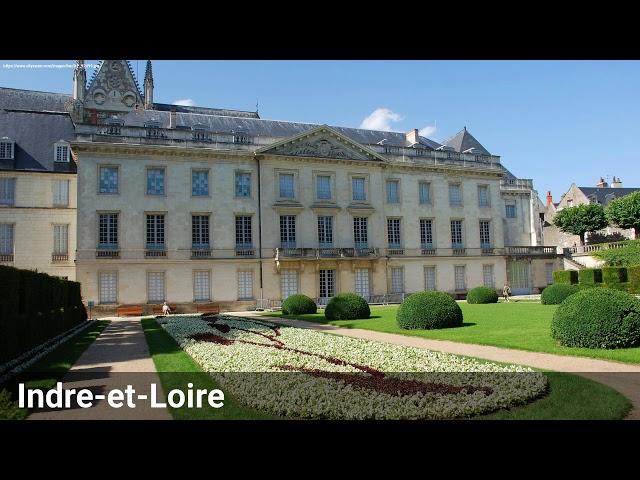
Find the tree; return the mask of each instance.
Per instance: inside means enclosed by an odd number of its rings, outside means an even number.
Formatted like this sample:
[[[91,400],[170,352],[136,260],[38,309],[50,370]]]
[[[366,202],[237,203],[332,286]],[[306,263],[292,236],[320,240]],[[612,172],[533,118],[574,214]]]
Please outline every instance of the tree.
[[[603,206],[599,204],[586,204],[573,207],[565,208],[559,211],[552,222],[563,232],[580,236],[581,245],[585,245],[585,233],[592,232],[607,227],[608,223]]]
[[[606,215],[610,223],[617,227],[626,229],[633,228],[636,239],[640,238],[640,191],[612,200],[608,205],[606,211]]]

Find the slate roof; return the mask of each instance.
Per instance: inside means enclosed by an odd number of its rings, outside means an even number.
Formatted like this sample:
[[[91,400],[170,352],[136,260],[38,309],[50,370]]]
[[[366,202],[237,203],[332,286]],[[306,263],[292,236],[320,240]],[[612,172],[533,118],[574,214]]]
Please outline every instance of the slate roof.
[[[4,109],[36,111],[42,111],[65,112],[65,103],[71,100],[73,96],[65,94],[8,88],[0,87],[0,108]]]
[[[234,110],[203,107],[158,103],[153,103],[153,110],[160,111],[174,111],[182,113],[192,113],[210,115],[228,116],[252,118],[260,118],[257,112],[253,112]]]
[[[487,155],[491,155],[467,130],[465,126],[463,129],[454,136],[445,142],[445,145],[453,148],[456,152],[461,153],[471,148],[475,149],[473,153]]]
[[[15,142],[13,160],[0,160],[0,170],[8,170],[44,171],[67,172],[76,172],[76,163],[72,160],[68,163],[54,163],[54,144],[61,140],[72,141],[75,137],[73,124],[70,117],[67,113],[51,113],[4,110],[0,109],[0,137],[8,137]]]
[[[605,188],[591,187],[578,187],[586,197],[591,199],[594,195],[598,203],[606,205],[615,198],[622,197],[640,190],[640,188],[615,188],[609,187]]]

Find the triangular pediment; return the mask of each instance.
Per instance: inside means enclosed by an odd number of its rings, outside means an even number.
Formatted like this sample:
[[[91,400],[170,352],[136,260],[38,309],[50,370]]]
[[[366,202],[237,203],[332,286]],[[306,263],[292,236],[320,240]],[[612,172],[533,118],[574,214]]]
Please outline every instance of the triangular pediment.
[[[100,63],[99,68],[90,81],[85,97],[84,106],[87,109],[92,109],[119,112],[127,112],[135,109],[137,105],[142,106],[143,102],[136,79],[127,60],[105,60]]]
[[[289,138],[258,149],[255,153],[264,154],[318,158],[371,161],[384,161],[383,157],[367,147],[354,141],[327,125],[323,125]]]

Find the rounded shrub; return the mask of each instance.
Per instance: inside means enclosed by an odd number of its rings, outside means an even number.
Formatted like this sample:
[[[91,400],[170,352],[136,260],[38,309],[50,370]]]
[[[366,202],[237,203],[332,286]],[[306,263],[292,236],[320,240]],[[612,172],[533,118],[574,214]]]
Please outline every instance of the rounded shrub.
[[[365,319],[370,318],[370,309],[368,304],[364,298],[354,293],[341,293],[331,298],[325,309],[325,318],[329,320]]]
[[[451,296],[444,292],[427,291],[415,293],[406,298],[397,311],[396,319],[399,327],[405,329],[436,329],[462,326],[463,320],[463,316],[461,308]]]
[[[640,300],[627,293],[615,290],[598,288],[583,290],[569,297],[559,306],[554,315],[551,326],[551,336],[563,345],[573,347],[598,348],[625,348],[640,345]]]
[[[580,289],[577,285],[559,284],[552,284],[543,290],[541,297],[541,303],[547,305],[554,305],[562,303],[566,298],[580,291]]]
[[[498,295],[495,289],[483,286],[479,286],[470,290],[467,294],[466,301],[470,304],[481,304],[498,303]]]
[[[282,304],[282,314],[285,315],[310,314],[315,314],[317,311],[316,303],[308,296],[301,294],[294,294],[286,298]]]

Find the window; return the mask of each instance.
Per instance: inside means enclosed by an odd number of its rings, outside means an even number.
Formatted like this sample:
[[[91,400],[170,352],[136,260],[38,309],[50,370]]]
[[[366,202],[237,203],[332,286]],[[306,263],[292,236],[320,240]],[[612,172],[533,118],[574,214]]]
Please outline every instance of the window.
[[[65,143],[56,143],[54,149],[54,161],[58,163],[68,163],[70,155],[69,145]]]
[[[365,178],[361,177],[352,177],[352,201],[366,201],[366,197]]]
[[[14,255],[14,224],[0,223],[0,255]]]
[[[99,178],[99,193],[118,193],[118,167],[100,167]]]
[[[386,182],[387,203],[393,204],[400,203],[399,190],[399,180],[390,180]]]
[[[451,236],[452,248],[458,249],[464,248],[463,239],[462,220],[451,220]]]
[[[354,242],[356,248],[368,248],[368,221],[367,217],[354,217],[353,221],[354,229]]]
[[[209,215],[192,215],[192,249],[210,249],[210,244]]]
[[[553,283],[553,279],[554,263],[546,263],[545,265],[545,269],[546,279],[547,285],[551,285]]]
[[[69,206],[69,180],[54,180],[53,185],[53,206]]]
[[[329,248],[333,247],[333,217],[329,216],[318,216],[318,240],[320,248]]]
[[[462,201],[461,184],[449,184],[449,194],[450,206],[462,206]]]
[[[118,244],[118,214],[116,213],[99,214],[99,248],[117,248]]]
[[[0,205],[6,205],[13,206],[15,203],[15,192],[16,178],[0,177]]]
[[[326,299],[335,296],[335,270],[321,269],[319,272],[319,295],[321,299]]]
[[[355,270],[355,293],[359,295],[368,301],[370,296],[370,273],[369,269],[365,268],[359,268]]]
[[[236,132],[233,137],[233,143],[240,144],[250,144],[251,142],[251,138],[248,134],[240,132]]]
[[[425,286],[425,290],[430,291],[436,291],[436,266],[424,266]]]
[[[481,248],[491,248],[490,225],[490,221],[484,220],[479,221],[479,226],[480,242]]]
[[[206,301],[210,300],[210,271],[194,271],[194,301]]]
[[[479,207],[489,207],[490,205],[489,194],[489,187],[485,185],[481,185],[479,186],[478,187],[478,197]]]
[[[569,199],[568,201],[567,199],[567,207],[572,207],[573,205],[573,199]]]
[[[147,195],[165,195],[165,170],[162,168],[148,168],[147,171]]]
[[[506,218],[516,218],[516,206],[514,202],[512,204],[511,202],[505,204],[505,212]]]
[[[193,126],[192,127],[192,139],[196,141],[202,141],[202,142],[210,140],[210,135],[207,130],[207,126],[202,124],[198,124]]]
[[[240,300],[253,298],[253,271],[238,271],[238,299]]]
[[[147,291],[148,299],[149,303],[160,303],[165,301],[165,272],[147,272]]]
[[[165,247],[165,214],[148,214],[146,217],[146,249],[158,249],[163,250]]]
[[[292,199],[295,197],[294,190],[294,174],[285,174],[281,173],[279,176],[279,194],[280,198]]]
[[[117,272],[100,272],[98,277],[99,303],[104,304],[110,304],[117,303]]]
[[[251,174],[247,172],[235,172],[235,196],[241,198],[247,198],[251,197]]]
[[[53,253],[59,255],[68,254],[68,225],[54,225],[54,234]]]
[[[317,200],[332,200],[331,183],[331,177],[326,175],[318,175],[316,178],[316,182]]]
[[[14,142],[5,137],[0,140],[0,159],[14,159]]]
[[[252,248],[252,216],[236,216],[236,247],[245,248]]]
[[[387,219],[387,226],[388,244],[389,248],[401,248],[400,225],[400,219],[396,218],[391,219]]]
[[[209,181],[208,177],[209,173],[208,170],[192,170],[192,196],[209,196]]]
[[[430,184],[429,182],[420,182],[419,185],[419,200],[420,204],[427,204],[431,203],[431,199]]]
[[[296,248],[296,220],[294,215],[280,215],[280,239],[282,248]]]
[[[494,266],[490,264],[486,264],[488,265],[483,265],[483,283],[485,287],[494,288],[495,284],[494,279]]]
[[[465,266],[458,266],[453,267],[455,268],[454,272],[455,282],[455,291],[466,291]]]
[[[433,249],[433,223],[432,219],[420,219],[420,234],[421,248],[426,249]]]
[[[392,267],[391,270],[391,289],[390,293],[397,294],[404,292],[404,269],[401,267]]]
[[[295,270],[282,270],[280,280],[281,278],[281,295],[282,301],[292,295],[297,294],[298,290],[298,272]]]

